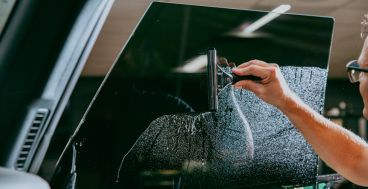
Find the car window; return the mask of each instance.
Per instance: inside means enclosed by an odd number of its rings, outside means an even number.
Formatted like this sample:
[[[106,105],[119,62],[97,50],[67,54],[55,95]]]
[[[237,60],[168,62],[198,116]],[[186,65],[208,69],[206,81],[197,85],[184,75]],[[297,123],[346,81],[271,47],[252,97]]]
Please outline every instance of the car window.
[[[17,0],[0,0],[0,36],[2,32],[7,21],[16,1]]]
[[[327,69],[333,22],[330,18],[286,14],[280,15],[274,20],[252,32],[243,32],[245,28],[270,13],[266,12],[195,6],[154,2],[148,10],[120,55],[82,122],[71,143],[75,147],[77,180],[78,186],[92,188],[127,188],[208,188],[264,188],[285,185],[308,185],[316,182],[318,158],[306,141],[281,112],[262,101],[249,91],[234,89],[230,84],[219,92],[219,108],[217,112],[208,112],[207,93],[206,53],[208,48],[213,47],[217,49],[218,55],[238,64],[248,60],[257,59],[278,63],[287,81],[295,92],[307,103],[317,111],[322,112],[327,78]],[[224,71],[230,73],[230,67],[225,67]]]

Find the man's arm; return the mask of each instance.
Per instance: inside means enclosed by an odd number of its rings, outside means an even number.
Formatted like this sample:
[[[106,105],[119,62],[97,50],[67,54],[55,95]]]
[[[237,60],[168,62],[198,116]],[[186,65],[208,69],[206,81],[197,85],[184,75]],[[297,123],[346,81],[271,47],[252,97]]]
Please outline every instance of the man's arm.
[[[365,186],[368,186],[368,145],[360,138],[351,132],[323,117],[304,103],[300,101],[291,100],[284,107],[280,109],[301,132],[306,139],[320,157],[323,160],[336,171],[349,180],[354,183]]]
[[[273,105],[282,111],[289,119],[300,131],[319,156],[323,160],[336,171],[349,180],[359,185],[368,186],[368,145],[361,139],[349,131],[323,117],[299,99],[288,87],[277,65],[273,64],[268,64],[258,60],[254,60],[243,64],[234,69],[233,72],[238,75],[254,75],[262,79],[259,83],[249,80],[241,81],[235,84],[235,87],[242,88],[252,91],[259,97],[266,102]]]

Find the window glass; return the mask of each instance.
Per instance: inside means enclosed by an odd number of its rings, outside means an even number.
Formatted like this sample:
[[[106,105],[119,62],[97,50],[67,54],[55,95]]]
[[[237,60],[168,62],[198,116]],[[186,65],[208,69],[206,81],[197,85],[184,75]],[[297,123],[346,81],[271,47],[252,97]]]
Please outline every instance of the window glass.
[[[8,19],[11,12],[16,1],[17,0],[0,0],[0,36]]]
[[[317,168],[317,156],[301,135],[280,111],[262,101],[248,91],[234,89],[230,84],[219,92],[219,110],[215,112],[208,112],[207,101],[206,49],[216,47],[219,56],[224,57],[238,65],[246,60],[257,59],[278,63],[289,85],[303,100],[317,111],[322,112],[327,78],[327,70],[333,23],[331,18],[286,14],[281,15],[253,32],[244,33],[244,29],[270,13],[266,12],[195,6],[155,2],[150,7],[136,29],[104,83],[86,115],[72,143],[77,151],[77,182],[79,186],[93,188],[127,188],[261,188],[312,184],[316,182]],[[224,71],[231,72],[228,66]]]

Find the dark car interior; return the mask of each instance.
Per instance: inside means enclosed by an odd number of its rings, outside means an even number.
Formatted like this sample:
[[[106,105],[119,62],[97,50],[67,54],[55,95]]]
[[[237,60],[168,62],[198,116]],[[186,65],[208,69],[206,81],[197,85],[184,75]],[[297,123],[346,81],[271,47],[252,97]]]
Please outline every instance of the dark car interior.
[[[1,82],[0,97],[1,105],[0,109],[1,129],[0,165],[9,168],[26,172],[37,173],[42,162],[56,126],[83,67],[85,62],[112,4],[112,1],[101,0],[93,1],[65,1],[55,2],[40,0],[33,1],[16,1],[3,28],[0,38],[0,78]]]

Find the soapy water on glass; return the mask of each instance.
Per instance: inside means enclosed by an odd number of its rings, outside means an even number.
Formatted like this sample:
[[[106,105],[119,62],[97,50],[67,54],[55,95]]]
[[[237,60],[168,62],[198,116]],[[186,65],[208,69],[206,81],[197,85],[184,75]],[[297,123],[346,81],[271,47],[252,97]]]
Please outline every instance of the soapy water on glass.
[[[274,107],[264,102],[251,92],[226,85],[219,94],[219,107],[217,112],[195,113],[189,113],[163,116],[154,120],[142,134],[123,158],[117,174],[117,182],[124,182],[124,179],[129,179],[125,175],[132,172],[162,170],[178,170],[181,184],[190,187],[203,187],[204,182],[208,188],[244,186],[278,183],[286,180],[291,183],[303,184],[312,182],[316,175],[317,167],[317,157],[302,136],[282,113]],[[301,99],[315,110],[321,112],[324,104],[324,95],[328,70],[314,67],[297,67],[287,66],[280,69],[290,87]],[[230,73],[230,67],[225,70]]]

